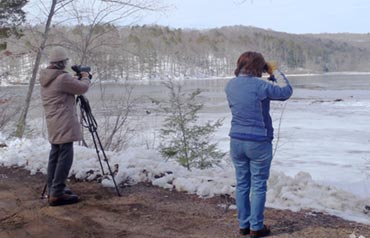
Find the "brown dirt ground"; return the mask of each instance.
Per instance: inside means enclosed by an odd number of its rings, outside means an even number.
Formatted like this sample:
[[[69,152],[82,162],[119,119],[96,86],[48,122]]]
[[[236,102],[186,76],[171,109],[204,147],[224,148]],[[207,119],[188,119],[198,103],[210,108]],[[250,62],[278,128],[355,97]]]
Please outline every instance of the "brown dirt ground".
[[[165,190],[148,184],[140,184],[130,187],[121,188],[122,197],[118,197],[114,190],[103,187],[96,182],[83,182],[69,181],[70,188],[82,197],[82,201],[77,204],[59,207],[48,207],[46,199],[39,199],[45,180],[45,175],[38,174],[31,176],[28,171],[18,168],[9,169],[0,166],[0,238],[7,238],[105,238],[127,237],[132,238],[154,238],[158,237],[169,238],[177,237],[181,238],[210,237],[214,238],[239,237],[235,210],[227,210],[217,205],[226,202],[225,198],[217,197],[210,199],[202,199],[194,195]],[[343,220],[333,216],[307,211],[302,211],[297,213],[285,210],[267,209],[265,215],[267,224],[271,227],[273,234],[269,237],[282,238],[290,237],[305,238],[334,238],[339,237],[348,238],[354,231],[357,236],[361,235],[370,238],[370,226]]]

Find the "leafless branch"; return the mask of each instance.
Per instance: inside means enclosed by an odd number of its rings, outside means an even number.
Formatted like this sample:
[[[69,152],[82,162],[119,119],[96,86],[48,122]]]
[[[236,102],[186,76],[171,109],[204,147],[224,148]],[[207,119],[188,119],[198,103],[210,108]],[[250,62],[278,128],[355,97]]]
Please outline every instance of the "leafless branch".
[[[130,130],[127,124],[128,118],[132,112],[134,107],[134,99],[132,98],[132,94],[133,88],[126,85],[125,88],[125,92],[119,99],[119,100],[115,100],[110,97],[104,97],[104,88],[101,88],[101,101],[103,102],[105,110],[106,110],[104,120],[105,127],[104,134],[104,147],[108,150],[117,150],[122,149],[122,147],[125,143],[127,139],[127,134]],[[115,103],[119,101],[121,106],[120,106]],[[113,122],[111,121],[113,118]]]
[[[234,2],[239,5],[243,4],[248,0],[235,0]],[[250,4],[251,2],[253,5],[254,1],[255,0],[250,0]]]
[[[2,129],[11,121],[12,121],[15,116],[19,111],[20,110],[20,106],[13,103],[11,102],[13,101],[12,97],[8,96],[5,93],[4,95],[0,95],[0,129]]]
[[[119,4],[120,5],[131,7],[147,11],[156,11],[159,9],[149,4],[143,4],[145,3],[140,4],[136,4],[129,0],[102,0],[103,2]]]
[[[62,1],[58,1],[58,6],[55,10],[55,12],[59,12],[60,9],[65,8],[65,6],[66,6],[74,1],[72,0],[60,0]]]
[[[275,157],[276,152],[277,154],[278,147],[280,147],[279,143],[280,141],[280,136],[281,126],[283,118],[284,110],[285,112],[286,106],[288,104],[284,103],[283,108],[282,107],[279,119],[278,130],[276,134],[277,135],[276,140],[275,146],[273,154],[273,157]]]

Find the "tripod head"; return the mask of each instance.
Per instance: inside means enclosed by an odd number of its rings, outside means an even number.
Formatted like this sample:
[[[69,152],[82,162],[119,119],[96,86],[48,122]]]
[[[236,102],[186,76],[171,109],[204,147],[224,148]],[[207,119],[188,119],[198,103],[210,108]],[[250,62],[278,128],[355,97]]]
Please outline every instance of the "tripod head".
[[[75,72],[78,77],[79,81],[82,77],[81,72],[85,72],[89,73],[89,77],[90,81],[92,78],[92,74],[90,73],[91,69],[89,66],[74,65],[70,67],[72,68],[71,69]]]

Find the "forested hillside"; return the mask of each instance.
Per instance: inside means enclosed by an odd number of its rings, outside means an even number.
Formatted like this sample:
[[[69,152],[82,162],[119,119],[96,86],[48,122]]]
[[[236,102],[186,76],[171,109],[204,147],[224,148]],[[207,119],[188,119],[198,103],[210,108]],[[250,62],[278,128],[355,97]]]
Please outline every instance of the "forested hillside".
[[[119,27],[112,25],[78,25],[76,26],[54,26],[48,41],[48,46],[61,45],[69,49],[72,63],[92,65],[96,77],[102,81],[109,80],[118,81],[127,79],[134,80],[143,80],[160,79],[168,76],[181,78],[216,77],[228,76],[232,75],[238,56],[243,52],[249,50],[258,51],[264,54],[266,60],[275,60],[288,73],[330,72],[341,71],[370,71],[370,34],[329,34],[315,35],[311,34],[301,35],[284,33],[250,27],[241,26],[225,27],[206,30],[184,29],[175,29],[159,26],[143,26]],[[25,29],[23,38],[9,42],[8,51],[2,52],[0,66],[0,83],[26,83],[31,73],[33,60],[37,51],[37,43],[41,37],[40,31],[41,27],[33,26]],[[45,55],[43,62],[48,62]]]

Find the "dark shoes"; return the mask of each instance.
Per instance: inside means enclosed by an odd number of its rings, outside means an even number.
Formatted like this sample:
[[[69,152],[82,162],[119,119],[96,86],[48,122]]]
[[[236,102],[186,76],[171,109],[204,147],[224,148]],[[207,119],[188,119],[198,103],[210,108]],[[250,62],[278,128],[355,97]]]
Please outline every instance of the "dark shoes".
[[[245,235],[243,236],[248,235],[250,234],[250,229],[248,228],[240,228],[240,235]]]
[[[52,206],[60,206],[64,205],[73,204],[79,202],[79,200],[80,200],[78,196],[73,194],[74,195],[70,195],[65,193],[65,194],[59,197],[55,197],[51,196],[49,198],[49,205]]]
[[[67,186],[64,190],[64,193],[69,195],[73,195],[74,194],[71,189],[70,190]]]
[[[64,194],[71,195],[76,195],[72,190],[66,187],[64,190]],[[50,195],[48,193],[47,197],[49,200]]]
[[[250,230],[250,237],[253,238],[264,237],[270,235],[271,231],[265,224],[264,227],[261,229],[256,231],[252,230]]]

